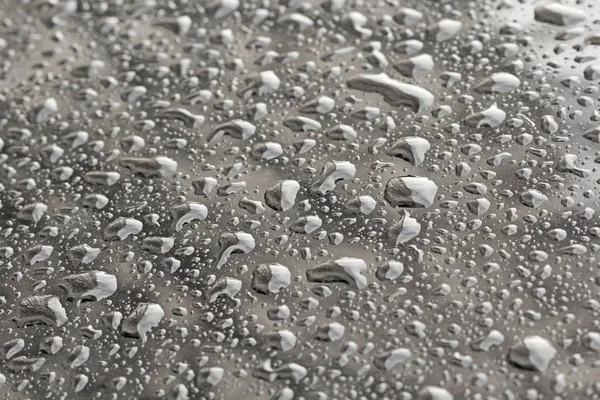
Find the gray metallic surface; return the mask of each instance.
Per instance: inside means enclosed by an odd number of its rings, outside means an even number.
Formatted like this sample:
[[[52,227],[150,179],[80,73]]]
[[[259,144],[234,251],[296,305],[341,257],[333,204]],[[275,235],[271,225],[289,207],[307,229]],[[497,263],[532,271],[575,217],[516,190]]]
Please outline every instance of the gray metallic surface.
[[[281,1],[273,0],[161,1],[45,1],[0,2],[0,335],[3,361],[0,365],[0,396],[9,399],[316,399],[595,399],[600,398],[598,228],[598,95],[600,35],[595,17],[600,7],[595,1],[564,1],[565,8],[549,1]],[[282,180],[295,180],[300,185],[291,209],[281,206],[295,194],[273,185]],[[377,86],[370,75],[381,74],[409,86]],[[206,196],[195,181],[213,177],[217,186]],[[416,54],[401,54],[406,39],[423,42]],[[404,265],[398,276],[385,280],[389,261]],[[54,354],[42,341],[60,336],[63,346]],[[289,307],[288,317],[275,321],[273,308]],[[304,139],[314,140],[314,147],[303,154],[300,150]],[[393,178],[419,176],[413,186]],[[335,181],[332,192],[325,193],[323,182]],[[110,226],[121,217],[139,221]],[[423,53],[429,60],[406,61]],[[425,141],[395,141],[417,136]]]

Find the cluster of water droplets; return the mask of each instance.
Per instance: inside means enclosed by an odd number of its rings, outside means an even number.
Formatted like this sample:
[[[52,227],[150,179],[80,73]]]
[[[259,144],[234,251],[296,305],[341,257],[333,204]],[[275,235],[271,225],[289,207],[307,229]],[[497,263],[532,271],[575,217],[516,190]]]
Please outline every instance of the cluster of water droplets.
[[[596,104],[600,73],[600,21],[593,19],[600,6],[591,0],[556,2],[482,1],[240,0],[41,1],[0,3],[0,316],[1,357],[0,394],[3,398],[70,398],[307,400],[600,399],[600,265],[594,256],[600,248],[600,224],[598,220],[600,113]]]

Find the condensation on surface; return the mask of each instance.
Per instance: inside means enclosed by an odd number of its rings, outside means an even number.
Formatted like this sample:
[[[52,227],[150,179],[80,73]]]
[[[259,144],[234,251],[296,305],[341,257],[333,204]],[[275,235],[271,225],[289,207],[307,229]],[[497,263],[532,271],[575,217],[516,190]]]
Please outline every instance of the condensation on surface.
[[[584,400],[600,398],[600,292],[598,203],[600,115],[597,104],[600,75],[600,4],[592,0],[464,0],[321,0],[131,0],[15,0],[0,3],[0,388],[0,399],[57,399],[394,400]]]

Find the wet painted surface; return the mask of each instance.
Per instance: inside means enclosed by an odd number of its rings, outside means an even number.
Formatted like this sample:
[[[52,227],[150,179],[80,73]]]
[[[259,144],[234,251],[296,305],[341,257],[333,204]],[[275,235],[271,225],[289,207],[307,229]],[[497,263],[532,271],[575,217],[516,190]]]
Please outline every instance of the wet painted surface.
[[[598,174],[600,49],[599,5],[592,1],[538,2],[498,1],[223,1],[145,1],[18,1],[0,4],[0,300],[2,352],[0,395],[8,399],[76,398],[265,399],[599,399],[599,269]]]

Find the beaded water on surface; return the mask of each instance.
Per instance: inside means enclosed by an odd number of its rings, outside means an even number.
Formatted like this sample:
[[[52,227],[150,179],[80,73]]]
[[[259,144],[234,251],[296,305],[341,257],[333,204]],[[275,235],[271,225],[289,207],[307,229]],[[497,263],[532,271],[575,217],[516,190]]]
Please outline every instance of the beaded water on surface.
[[[0,2],[0,394],[1,399],[448,400],[600,400],[600,286],[598,198],[600,175],[600,111],[597,104],[600,73],[600,1],[586,0],[148,0],[15,0]]]

